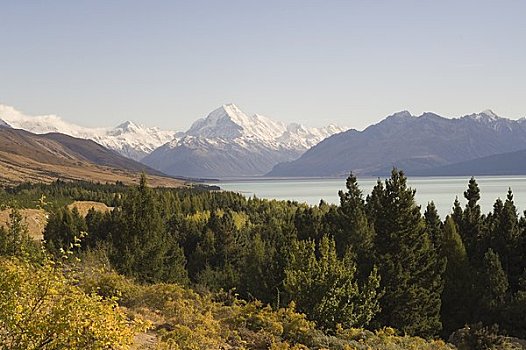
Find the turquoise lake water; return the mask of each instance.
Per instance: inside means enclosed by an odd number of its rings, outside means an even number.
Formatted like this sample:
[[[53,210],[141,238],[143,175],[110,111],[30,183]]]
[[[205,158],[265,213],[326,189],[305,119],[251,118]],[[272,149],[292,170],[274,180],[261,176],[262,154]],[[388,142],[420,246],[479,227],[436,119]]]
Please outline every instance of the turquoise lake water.
[[[237,181],[226,181],[213,184],[218,185],[223,189],[242,193],[249,197],[255,195],[259,198],[300,201],[313,205],[317,205],[321,199],[330,203],[339,203],[338,191],[341,189],[345,190],[345,179],[283,179],[277,180],[257,179]],[[466,202],[462,194],[467,188],[469,177],[408,177],[408,185],[416,190],[416,200],[422,207],[422,213],[429,200],[434,202],[442,218],[451,212],[454,200],[457,195],[463,207]],[[476,178],[481,191],[481,198],[480,203],[483,213],[490,212],[497,197],[505,200],[509,186],[513,189],[515,203],[521,213],[526,209],[526,176],[481,176]],[[377,178],[357,178],[365,197],[376,184]]]

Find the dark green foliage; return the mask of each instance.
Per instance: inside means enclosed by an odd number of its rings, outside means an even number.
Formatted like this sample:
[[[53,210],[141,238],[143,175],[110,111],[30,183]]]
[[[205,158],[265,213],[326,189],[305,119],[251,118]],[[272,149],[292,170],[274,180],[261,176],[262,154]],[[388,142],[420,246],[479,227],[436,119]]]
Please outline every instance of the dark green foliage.
[[[465,327],[459,330],[452,335],[449,340],[460,350],[484,350],[497,349],[500,345],[504,344],[504,338],[499,333],[499,328],[497,325],[485,326],[481,323],[476,323]]]
[[[465,247],[459,234],[458,234],[456,225],[452,217],[447,216],[444,225],[444,234],[441,246],[441,255],[446,261],[446,269],[444,275],[444,288],[442,296],[441,317],[443,324],[443,335],[447,336],[455,330],[460,328],[472,319],[471,313],[477,301],[473,298],[473,273],[470,268],[469,262]]]
[[[57,210],[50,215],[44,231],[44,239],[47,250],[51,253],[57,256],[64,254],[64,252],[78,250],[78,246],[79,240],[85,236],[87,231],[87,226],[85,220],[79,213],[75,206],[72,211],[68,207],[64,207]]]
[[[432,202],[422,215],[414,200],[415,191],[408,187],[403,173],[395,170],[386,182],[379,181],[365,201],[354,175],[348,177],[345,190],[339,193],[340,205],[332,205],[322,202],[317,207],[290,201],[274,201],[249,198],[230,192],[211,192],[201,189],[148,188],[143,180],[140,186],[131,188],[118,184],[67,183],[58,181],[50,185],[24,185],[0,191],[5,203],[20,202],[25,207],[41,207],[51,212],[45,235],[50,252],[105,249],[115,268],[142,283],[161,282],[189,283],[201,289],[222,290],[249,300],[257,299],[274,307],[282,307],[293,301],[311,318],[327,329],[334,329],[337,323],[348,325],[364,325],[374,316],[368,327],[394,326],[404,333],[433,336],[439,333],[445,337],[463,325],[482,321],[486,325],[498,323],[504,332],[523,337],[526,333],[526,219],[519,216],[510,190],[505,201],[497,200],[491,213],[483,216],[478,205],[481,193],[474,178],[470,180],[465,196],[468,202],[464,209],[456,199],[451,215],[442,223]],[[116,207],[105,214],[91,209],[85,218],[63,206],[74,200],[97,200]],[[0,229],[0,248],[2,252],[28,250],[8,242],[23,242],[17,237],[21,227],[15,216],[11,226],[18,229]],[[378,313],[377,298],[382,309]],[[381,288],[375,289],[379,279]]]
[[[356,177],[351,173],[346,181],[346,186],[347,192],[339,191],[340,202],[340,206],[329,215],[327,215],[330,225],[331,231],[334,236],[340,256],[349,251],[356,255],[356,259],[361,279],[365,279],[373,265],[373,261],[371,253],[374,249],[374,230],[370,224],[366,214],[365,205],[361,190],[359,188]]]
[[[424,213],[425,222],[428,234],[431,241],[435,248],[440,251],[441,247],[444,237],[443,229],[443,225],[441,221],[436,208],[433,202],[429,202]]]
[[[499,255],[490,248],[484,256],[482,270],[479,279],[479,287],[482,306],[489,312],[496,309],[504,304],[508,287],[508,282],[506,274],[502,268]]]
[[[374,224],[376,234],[375,239],[375,246],[376,260],[382,280],[381,285],[385,292],[381,300],[381,311],[376,320],[378,324],[391,326],[409,334],[418,334],[428,336],[436,335],[441,329],[440,313],[442,284],[442,274],[444,265],[439,258],[429,238],[425,223],[417,206],[414,199],[415,191],[407,187],[406,178],[402,172],[393,169],[391,178],[385,181],[385,186],[379,181],[368,198],[367,202],[369,218]]]
[[[351,327],[362,327],[368,324],[379,309],[378,296],[379,278],[376,268],[372,271],[366,283],[359,287],[355,277],[356,266],[350,254],[345,254],[342,259],[338,257],[334,240],[324,236],[317,247],[314,241],[294,241],[291,250],[291,259],[285,271],[285,277],[284,286],[291,299],[297,303],[298,310],[304,313],[324,329],[335,331],[338,324],[346,328]]]
[[[475,179],[472,177],[469,182],[468,189],[464,192],[464,196],[468,202],[463,212],[459,225],[460,233],[472,262],[476,263],[481,261],[487,249],[487,239],[486,228],[484,224],[484,217],[482,216],[480,207],[478,203],[480,199],[480,190]]]
[[[127,275],[135,277],[140,281],[152,283],[162,281],[171,282],[184,282],[186,276],[181,276],[184,265],[185,261],[183,253],[176,241],[170,239],[166,231],[166,227],[160,215],[154,192],[146,185],[146,177],[142,174],[140,185],[129,192],[120,211],[116,214],[115,219],[120,224],[116,226],[116,230],[112,232],[113,249],[111,259],[119,271]],[[175,262],[183,266],[170,266]],[[180,272],[174,273],[173,268],[177,268]],[[174,278],[183,278],[183,281]]]
[[[522,273],[521,264],[521,253],[517,248],[520,244],[520,237],[519,224],[517,210],[513,201],[513,194],[510,188],[504,203],[499,199],[495,202],[493,214],[488,215],[487,222],[488,220],[489,235],[487,244],[498,254],[504,270],[509,279],[512,290],[516,290]]]
[[[23,219],[18,209],[12,208],[9,216],[9,220],[7,223],[7,227],[0,226],[0,255],[7,256],[14,256],[33,259],[31,260],[38,260],[41,256],[39,245],[30,238],[28,231],[27,226],[23,221]]]

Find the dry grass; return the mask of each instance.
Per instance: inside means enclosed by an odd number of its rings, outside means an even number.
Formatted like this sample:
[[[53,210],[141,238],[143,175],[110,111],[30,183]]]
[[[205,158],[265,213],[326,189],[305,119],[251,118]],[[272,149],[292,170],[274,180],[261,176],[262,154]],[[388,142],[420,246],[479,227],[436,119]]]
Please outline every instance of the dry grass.
[[[75,202],[69,205],[68,206],[69,209],[74,209],[72,208],[76,207],[80,214],[85,217],[90,209],[93,208],[97,211],[104,212],[110,211],[114,208],[112,207],[108,207],[106,204],[98,202],[90,201],[75,201]]]
[[[28,226],[28,231],[31,237],[36,240],[42,240],[45,227],[47,223],[48,213],[42,209],[20,209],[19,211],[23,219],[23,223]],[[106,212],[114,208],[108,207],[104,203],[89,201],[77,201],[67,206],[71,209],[76,206],[81,215],[85,216],[90,208],[95,208],[95,210]],[[0,211],[0,226],[7,227],[9,220],[9,216],[11,212],[11,209],[7,209]]]
[[[63,180],[81,180],[105,183],[113,183],[120,181],[129,185],[138,183],[140,177],[138,173],[103,166],[99,166],[92,163],[80,161],[66,161],[62,164],[56,164],[42,163],[27,157],[7,152],[0,151],[0,184],[13,184],[25,182],[38,182],[51,183],[59,178]],[[187,186],[185,182],[181,180],[153,175],[147,175],[148,181],[151,186],[174,187],[183,187]]]
[[[42,209],[23,209],[19,210],[25,224],[27,225],[29,233],[32,238],[36,240],[43,240],[43,235],[44,229],[47,222],[47,213]],[[8,209],[0,211],[0,226],[8,227],[6,226],[9,221],[9,214],[11,213],[11,209]]]

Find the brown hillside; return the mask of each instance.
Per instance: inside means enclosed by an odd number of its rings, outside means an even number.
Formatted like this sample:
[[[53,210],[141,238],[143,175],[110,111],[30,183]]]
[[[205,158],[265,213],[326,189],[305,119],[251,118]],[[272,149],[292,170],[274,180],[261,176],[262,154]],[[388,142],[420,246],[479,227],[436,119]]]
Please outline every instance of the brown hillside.
[[[80,214],[81,215],[85,217],[90,209],[93,208],[97,211],[104,212],[110,211],[114,208],[106,206],[106,204],[98,202],[90,201],[75,201],[75,202],[67,206],[70,210],[76,207]]]
[[[36,135],[22,130],[0,128],[0,184],[9,184],[25,182],[51,182],[59,178],[63,180],[81,180],[101,182],[112,182],[121,181],[127,184],[137,183],[141,172],[145,172],[152,186],[180,187],[185,185],[183,181],[167,177],[156,171],[130,159],[126,158],[91,141],[71,137],[59,134]]]
[[[36,240],[41,240],[43,237],[44,228],[47,223],[47,213],[42,209],[20,209],[19,211],[23,219],[23,223],[27,225],[29,235]],[[8,209],[0,211],[0,226],[3,226],[7,228],[7,225],[9,221],[9,216],[11,212],[11,209]]]

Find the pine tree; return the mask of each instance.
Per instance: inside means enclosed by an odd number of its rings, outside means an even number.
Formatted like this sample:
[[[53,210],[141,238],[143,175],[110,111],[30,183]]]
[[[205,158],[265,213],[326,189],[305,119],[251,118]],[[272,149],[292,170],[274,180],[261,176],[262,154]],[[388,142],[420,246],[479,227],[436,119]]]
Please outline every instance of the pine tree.
[[[474,176],[469,180],[468,189],[464,192],[464,196],[468,202],[467,203],[462,215],[462,219],[459,228],[459,232],[466,247],[469,256],[472,262],[481,261],[484,254],[487,248],[486,241],[486,234],[484,226],[484,219],[481,213],[480,205],[477,203],[480,199],[480,190]]]
[[[478,289],[480,297],[480,307],[478,319],[488,322],[494,322],[494,314],[497,309],[503,306],[506,299],[508,288],[508,282],[507,277],[502,267],[499,256],[491,248],[485,253],[481,271],[479,275]]]
[[[443,266],[429,238],[424,221],[414,199],[415,191],[407,186],[407,180],[403,172],[393,169],[390,179],[385,181],[385,186],[379,181],[373,190],[367,201],[369,220],[373,222],[376,234],[375,239],[376,260],[382,280],[381,284],[384,289],[385,293],[381,300],[382,311],[377,318],[378,325],[386,325],[394,327],[409,334],[416,334],[424,336],[431,336],[436,334],[441,330],[440,313]]]
[[[291,299],[295,301],[299,311],[304,313],[311,319],[316,321],[322,328],[334,331],[338,325],[345,327],[362,327],[368,324],[378,310],[377,290],[379,285],[379,278],[375,268],[366,283],[360,288],[355,277],[356,267],[350,253],[341,258],[338,257],[334,240],[324,235],[317,248],[314,241],[294,241],[292,246],[290,263],[285,271],[284,287],[290,295]]]
[[[448,337],[454,331],[473,321],[472,315],[474,311],[476,298],[473,292],[473,274],[470,268],[467,254],[461,238],[457,231],[456,224],[451,216],[447,216],[444,225],[444,235],[441,252],[443,257],[447,261],[444,277],[444,289],[442,295],[441,317],[443,324],[443,336]]]
[[[489,235],[489,240],[488,245],[499,255],[502,266],[509,279],[511,290],[517,290],[522,271],[521,264],[520,238],[519,224],[518,219],[517,210],[513,201],[513,193],[509,188],[506,200],[503,204],[500,198],[496,201],[492,215],[488,217]]]
[[[424,215],[427,231],[432,243],[439,252],[444,238],[443,227],[442,223],[438,214],[437,210],[433,201],[428,203]]]
[[[139,281],[152,283],[162,281],[167,269],[166,260],[169,248],[166,232],[166,228],[159,213],[154,193],[147,185],[146,176],[142,174],[139,186],[130,190],[123,203],[122,210],[115,215],[116,222],[112,238],[114,249],[112,256],[112,260],[120,272],[130,276],[136,277]]]
[[[60,255],[67,251],[71,252],[80,250],[79,242],[85,235],[87,230],[87,226],[85,221],[75,206],[72,211],[67,207],[63,207],[54,212],[50,215],[44,231],[44,239],[47,250],[51,253],[56,255]]]
[[[366,278],[372,267],[373,263],[370,255],[373,250],[374,240],[374,231],[369,222],[366,214],[365,203],[357,182],[357,178],[351,173],[346,181],[346,192],[339,191],[340,204],[332,220],[334,221],[332,226],[339,254],[341,256],[349,250],[356,254],[356,260],[361,278]]]
[[[18,209],[12,207],[7,224],[7,228],[0,226],[0,255],[7,255],[38,259],[39,251],[38,246],[30,237],[27,225],[24,221],[22,215]]]

